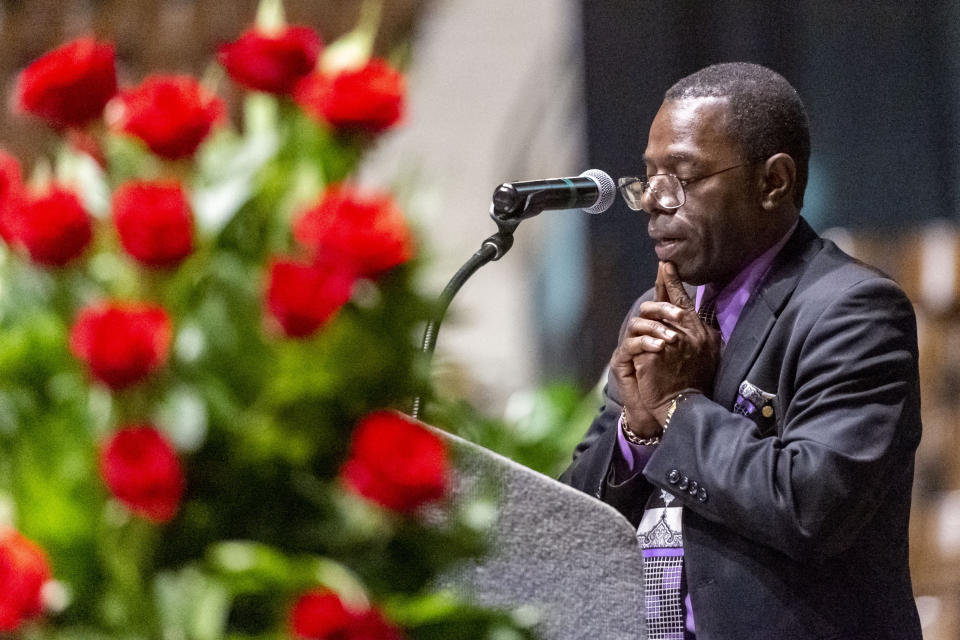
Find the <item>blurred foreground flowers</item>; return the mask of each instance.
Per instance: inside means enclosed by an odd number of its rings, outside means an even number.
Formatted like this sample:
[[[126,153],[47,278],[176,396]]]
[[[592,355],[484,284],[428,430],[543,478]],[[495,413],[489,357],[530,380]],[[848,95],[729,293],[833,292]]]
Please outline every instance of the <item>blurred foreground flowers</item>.
[[[0,629],[32,638],[455,638],[528,637],[506,614],[481,610],[430,588],[435,577],[457,560],[479,551],[489,505],[452,504],[448,498],[452,462],[437,436],[393,410],[425,390],[415,339],[430,308],[413,288],[415,237],[392,196],[351,185],[350,176],[366,148],[403,118],[403,76],[384,60],[368,59],[373,34],[368,23],[346,37],[359,54],[349,64],[308,27],[285,25],[278,2],[264,2],[256,25],[220,50],[217,61],[244,93],[240,129],[233,129],[215,85],[183,74],[153,74],[132,88],[117,85],[112,44],[81,37],[31,63],[18,78],[13,101],[22,113],[42,119],[63,135],[62,147],[31,170],[0,152],[0,537]]]

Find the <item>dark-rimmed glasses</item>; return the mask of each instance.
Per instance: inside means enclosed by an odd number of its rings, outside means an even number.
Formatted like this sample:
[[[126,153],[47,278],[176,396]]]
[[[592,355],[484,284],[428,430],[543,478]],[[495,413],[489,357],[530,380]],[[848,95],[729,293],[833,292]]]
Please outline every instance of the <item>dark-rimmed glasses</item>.
[[[755,164],[755,162],[747,162],[728,167],[708,174],[692,178],[682,179],[673,174],[667,173],[643,177],[621,177],[618,181],[618,188],[626,203],[629,208],[636,211],[643,211],[641,201],[644,194],[649,188],[658,205],[664,209],[671,210],[681,207],[685,202],[685,187],[698,181],[741,167]]]

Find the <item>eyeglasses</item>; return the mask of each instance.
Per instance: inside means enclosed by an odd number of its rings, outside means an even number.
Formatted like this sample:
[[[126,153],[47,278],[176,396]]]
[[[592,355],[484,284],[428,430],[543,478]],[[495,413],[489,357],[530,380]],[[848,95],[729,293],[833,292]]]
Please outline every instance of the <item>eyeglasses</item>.
[[[659,206],[665,209],[672,210],[679,208],[685,203],[685,187],[698,181],[741,167],[756,163],[748,162],[739,164],[705,175],[687,179],[682,179],[673,174],[667,173],[644,177],[621,177],[618,181],[619,190],[629,208],[636,211],[643,211],[641,200],[648,188]]]

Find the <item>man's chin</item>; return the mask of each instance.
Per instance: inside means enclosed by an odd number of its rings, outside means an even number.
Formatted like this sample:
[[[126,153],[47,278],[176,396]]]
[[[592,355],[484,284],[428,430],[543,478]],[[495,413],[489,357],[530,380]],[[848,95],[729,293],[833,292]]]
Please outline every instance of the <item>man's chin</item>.
[[[699,286],[710,282],[701,271],[692,266],[687,263],[681,263],[673,262],[674,266],[681,281],[690,285]]]

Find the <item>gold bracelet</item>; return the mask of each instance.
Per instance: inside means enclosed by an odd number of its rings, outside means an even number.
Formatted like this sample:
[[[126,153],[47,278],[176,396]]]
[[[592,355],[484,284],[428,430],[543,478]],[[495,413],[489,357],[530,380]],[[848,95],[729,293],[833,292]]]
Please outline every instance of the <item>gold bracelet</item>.
[[[659,444],[661,437],[657,436],[650,438],[641,438],[629,428],[626,417],[625,411],[625,407],[623,407],[621,412],[620,421],[621,430],[628,441],[634,444],[645,446],[651,446]]]
[[[629,442],[643,446],[651,446],[659,444],[662,435],[667,429],[680,401],[684,398],[684,394],[681,393],[673,398],[668,408],[663,426],[663,431],[660,436],[649,438],[642,438],[630,429],[626,418],[625,407],[621,409],[620,423],[621,429]]]
[[[685,397],[683,393],[680,393],[675,396],[668,407],[663,426],[664,431],[668,428],[671,420],[679,404]]]

